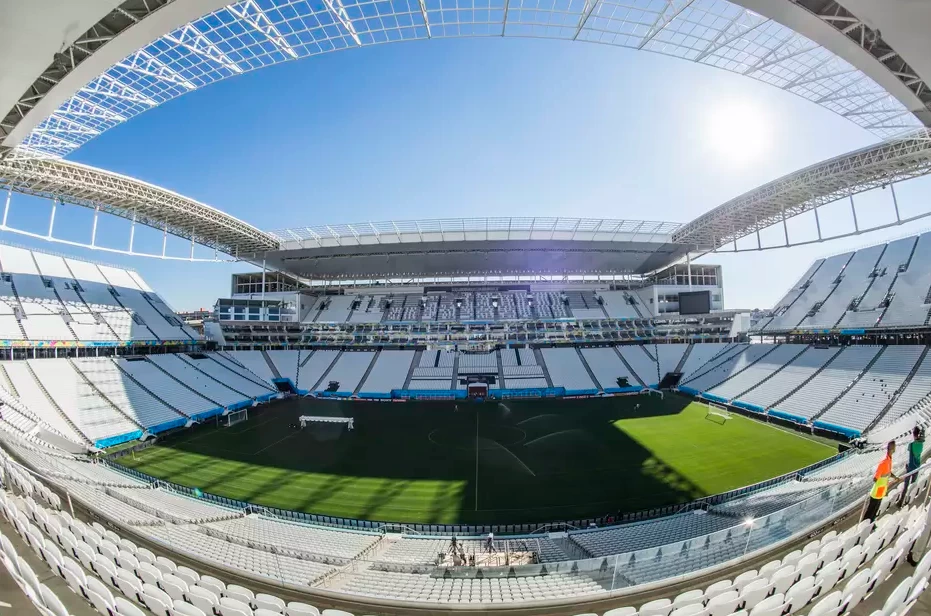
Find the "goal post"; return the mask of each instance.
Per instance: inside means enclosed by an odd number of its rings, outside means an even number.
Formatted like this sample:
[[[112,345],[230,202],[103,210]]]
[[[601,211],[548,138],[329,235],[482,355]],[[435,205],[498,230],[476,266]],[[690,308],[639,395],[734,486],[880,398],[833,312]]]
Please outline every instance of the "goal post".
[[[731,413],[723,406],[710,401],[705,400],[706,412],[706,419],[710,417],[719,417],[725,422],[733,417]]]
[[[223,424],[227,427],[231,427],[237,424],[248,420],[248,409],[239,409],[241,410],[230,411],[225,417]]]

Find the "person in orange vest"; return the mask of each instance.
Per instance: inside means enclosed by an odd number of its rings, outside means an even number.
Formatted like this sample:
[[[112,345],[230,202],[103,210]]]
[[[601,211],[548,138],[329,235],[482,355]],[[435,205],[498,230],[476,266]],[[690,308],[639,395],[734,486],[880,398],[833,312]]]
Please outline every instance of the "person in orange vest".
[[[898,477],[893,472],[893,457],[896,447],[895,441],[890,441],[887,445],[887,451],[886,455],[877,467],[874,476],[874,483],[870,493],[870,498],[862,519],[867,520],[874,521],[879,512],[882,501],[888,492],[890,487],[890,478],[894,481],[898,481]]]

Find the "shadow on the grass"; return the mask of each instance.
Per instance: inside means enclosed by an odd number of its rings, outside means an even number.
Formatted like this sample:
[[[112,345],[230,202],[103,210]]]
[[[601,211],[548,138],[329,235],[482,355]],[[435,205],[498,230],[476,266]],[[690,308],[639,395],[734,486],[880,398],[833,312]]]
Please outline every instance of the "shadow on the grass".
[[[411,495],[423,490],[419,511],[397,521],[443,522],[455,510],[459,521],[469,523],[515,523],[597,516],[686,502],[704,495],[700,489],[614,425],[617,420],[679,414],[692,401],[668,394],[663,400],[650,396],[572,400],[538,400],[477,403],[423,402],[396,404],[290,399],[251,411],[249,420],[230,429],[203,424],[162,441],[161,447],[214,458],[202,470],[230,461],[230,473],[213,473],[199,488],[217,494],[233,495],[231,484],[240,481],[234,497],[259,504],[311,512],[382,520],[379,512],[399,507],[400,498],[412,509]],[[302,414],[354,416],[355,430],[336,424],[311,424],[302,431],[290,428]],[[199,475],[195,471],[163,477],[189,486]],[[368,478],[364,492],[358,485],[359,478]],[[333,511],[335,503],[342,503],[341,512]]]

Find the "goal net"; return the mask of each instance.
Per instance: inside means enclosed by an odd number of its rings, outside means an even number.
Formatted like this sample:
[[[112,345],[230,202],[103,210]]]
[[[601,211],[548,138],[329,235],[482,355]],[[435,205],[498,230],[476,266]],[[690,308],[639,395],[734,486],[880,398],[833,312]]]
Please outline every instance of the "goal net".
[[[706,419],[711,418],[720,418],[724,422],[733,417],[726,408],[720,405],[710,402],[706,402]]]
[[[225,420],[224,424],[226,427],[230,427],[242,422],[246,421],[248,418],[248,409],[243,409],[241,410],[231,411],[225,416]]]

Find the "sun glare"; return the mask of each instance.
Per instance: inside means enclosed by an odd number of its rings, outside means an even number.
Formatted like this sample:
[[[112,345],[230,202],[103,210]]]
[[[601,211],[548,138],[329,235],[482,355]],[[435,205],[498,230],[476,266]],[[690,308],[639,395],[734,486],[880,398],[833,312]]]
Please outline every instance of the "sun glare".
[[[771,123],[765,113],[759,106],[737,101],[718,104],[710,113],[706,129],[707,133],[706,137],[707,143],[713,155],[718,157],[721,161],[730,165],[742,166],[759,160],[770,150],[773,136]]]

